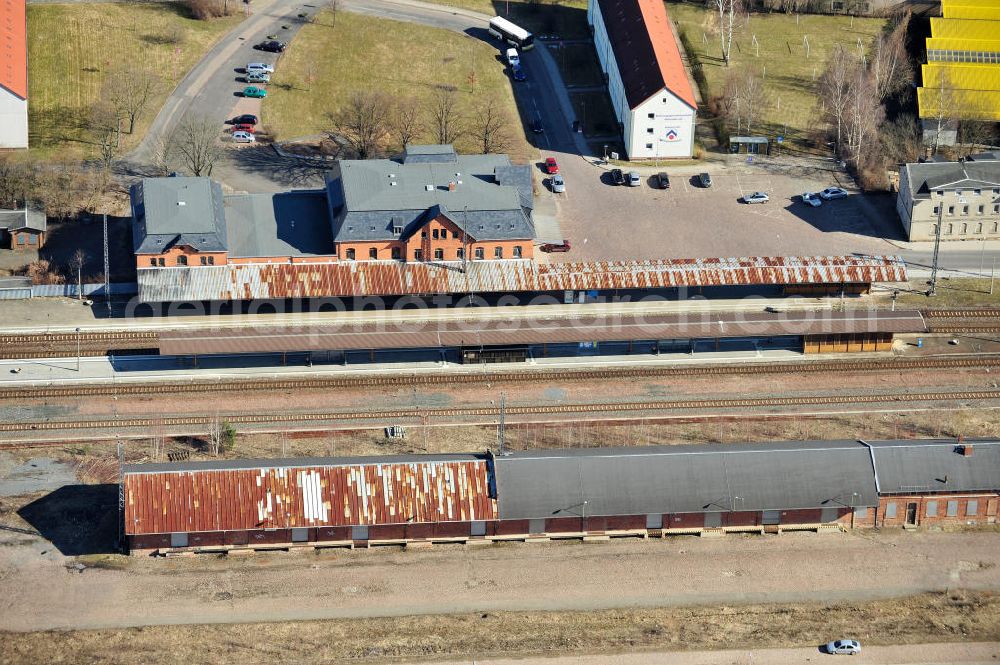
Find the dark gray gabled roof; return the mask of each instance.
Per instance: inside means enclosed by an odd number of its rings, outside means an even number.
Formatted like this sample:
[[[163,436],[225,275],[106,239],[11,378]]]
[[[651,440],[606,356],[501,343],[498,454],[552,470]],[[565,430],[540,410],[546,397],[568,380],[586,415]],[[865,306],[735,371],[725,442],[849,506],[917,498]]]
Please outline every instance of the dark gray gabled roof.
[[[5,229],[9,231],[30,230],[38,232],[45,232],[47,228],[47,218],[44,212],[30,208],[19,210],[0,210],[0,229]]]
[[[905,168],[908,174],[907,180],[912,198],[929,198],[931,190],[942,189],[950,190],[954,189],[995,188],[1000,187],[1000,161],[985,160],[972,162],[931,162],[906,164]]]
[[[186,245],[203,252],[222,252],[227,250],[227,233],[222,190],[220,185],[206,177],[165,177],[161,178],[145,178],[131,187],[130,192],[133,221],[133,240],[136,253],[160,253],[173,246]]]
[[[881,493],[951,492],[986,491],[1000,491],[1000,440],[982,439],[970,439],[960,443],[953,439],[939,440],[883,441],[871,442],[877,479]],[[964,457],[962,450],[965,445],[971,446],[972,454]]]
[[[851,440],[742,445],[687,445],[648,447],[581,449],[521,452],[495,459],[500,519],[524,519],[580,515],[585,508],[587,515],[599,516],[686,512],[745,511],[872,506],[877,505],[877,495],[869,450],[863,444]]]
[[[409,155],[404,162],[386,159],[366,160],[341,160],[327,175],[327,188],[334,238],[336,242],[393,240],[411,235],[442,211],[450,211],[448,218],[461,227],[467,214],[470,227],[480,228],[480,236],[469,230],[478,240],[532,239],[535,231],[530,216],[533,205],[532,184],[530,167],[512,165],[506,155],[460,155],[453,161],[410,161]],[[393,227],[402,227],[402,234],[393,234]],[[410,151],[429,146],[408,146]]]
[[[271,194],[246,194],[225,196],[224,203],[230,257],[238,257],[322,256],[335,254],[325,193],[322,189]]]

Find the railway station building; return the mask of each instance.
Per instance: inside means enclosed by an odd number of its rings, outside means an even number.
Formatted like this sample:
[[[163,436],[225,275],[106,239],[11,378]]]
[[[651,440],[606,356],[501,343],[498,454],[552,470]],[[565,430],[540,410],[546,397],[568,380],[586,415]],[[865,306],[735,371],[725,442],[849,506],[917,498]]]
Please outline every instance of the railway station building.
[[[1000,486],[1000,440],[926,440],[869,442],[858,440],[536,450],[501,453],[160,463],[123,467],[124,529],[128,548],[134,553],[329,546],[363,547],[414,542],[455,542],[568,538],[663,537],[675,534],[721,535],[730,532],[773,533],[794,530],[839,531],[853,528],[996,524]]]
[[[224,194],[219,184],[205,177],[145,178],[131,187],[134,248],[138,270],[222,266],[320,264],[355,261],[464,263],[470,261],[532,259],[534,254],[533,195],[530,166],[512,164],[506,155],[458,155],[451,146],[411,146],[397,159],[343,160],[333,165],[324,189],[291,191],[274,194]]]

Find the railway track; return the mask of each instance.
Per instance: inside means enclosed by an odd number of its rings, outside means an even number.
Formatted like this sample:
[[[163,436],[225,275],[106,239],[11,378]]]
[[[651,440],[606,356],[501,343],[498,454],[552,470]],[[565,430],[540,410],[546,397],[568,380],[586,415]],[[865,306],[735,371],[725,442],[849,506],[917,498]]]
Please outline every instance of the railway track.
[[[982,309],[926,310],[923,314],[928,324],[929,333],[948,334],[971,334],[1000,332],[1000,309]]]
[[[702,376],[723,376],[748,374],[847,373],[948,369],[975,369],[1000,367],[1000,355],[990,356],[875,360],[790,363],[761,363],[683,367],[630,367],[572,370],[534,370],[514,369],[507,371],[421,374],[402,374],[300,379],[258,379],[175,383],[121,383],[113,385],[48,386],[1,389],[0,399],[19,399],[97,396],[120,396],[174,393],[206,393],[264,391],[299,391],[309,389],[366,388],[384,388],[435,385],[515,383],[547,381],[583,381]]]
[[[1000,390],[975,391],[833,395],[695,400],[662,400],[638,402],[566,404],[533,406],[512,406],[505,409],[506,416],[581,415],[585,414],[626,413],[678,410],[746,409],[791,406],[817,406],[847,404],[879,404],[883,403],[1000,400]],[[394,422],[417,420],[425,424],[431,420],[464,419],[472,417],[494,417],[499,414],[496,407],[453,407],[449,408],[412,408],[358,411],[354,412],[317,412],[262,414],[235,413],[222,416],[226,421],[235,425],[352,421],[373,421]],[[14,422],[0,423],[0,432],[112,429],[143,429],[155,427],[207,426],[215,420],[216,416],[178,416],[157,418],[133,418],[75,421]]]

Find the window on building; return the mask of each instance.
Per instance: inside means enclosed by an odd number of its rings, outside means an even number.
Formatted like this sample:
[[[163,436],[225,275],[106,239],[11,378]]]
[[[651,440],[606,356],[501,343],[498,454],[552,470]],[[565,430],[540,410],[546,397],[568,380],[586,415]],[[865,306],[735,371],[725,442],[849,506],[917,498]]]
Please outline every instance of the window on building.
[[[432,235],[433,239],[439,239],[439,230],[437,229],[433,229],[432,231]]]
[[[649,119],[653,119],[655,118],[655,114],[653,113],[648,113],[647,116]]]
[[[954,206],[948,206],[947,213],[949,215],[953,215],[955,214],[955,210]]]
[[[177,265],[186,266],[188,265],[188,257],[184,255],[181,255],[177,257]]]
[[[964,205],[962,209],[962,214],[964,215],[968,215],[969,213],[969,207],[968,205]]]
[[[437,260],[443,260],[444,256],[443,249],[439,248],[438,248],[434,250],[434,259]]]
[[[945,233],[945,235],[951,235],[953,232],[953,224],[949,223],[946,228]]]
[[[443,239],[447,239],[448,235],[448,231],[445,229],[441,229],[440,232],[440,238]]]
[[[1000,214],[1000,204],[998,204],[993,206],[993,213],[996,214]]]
[[[215,264],[214,257],[212,256],[208,256],[210,257],[207,257],[209,266],[210,265],[214,265]]]
[[[967,223],[963,223],[961,227],[961,234],[963,235],[967,234],[968,229],[968,225]]]
[[[394,260],[401,260],[401,247],[391,247],[391,258]]]
[[[978,500],[968,500],[966,506],[966,517],[974,517],[978,515]]]
[[[503,257],[503,248],[499,246],[497,246],[494,250],[494,257],[497,259],[502,259]]]
[[[938,233],[938,226],[937,224],[933,224],[932,227],[931,232],[934,236],[935,235]]]
[[[165,267],[165,258],[163,257],[157,258],[159,267]]]
[[[995,235],[998,231],[998,226],[1000,226],[1000,223],[994,222],[992,229],[992,231]]]
[[[30,245],[36,245],[37,243],[37,237],[33,234],[29,234],[27,237],[27,244]]]
[[[465,253],[463,248],[458,248],[456,252],[457,259],[460,260],[464,260],[465,257]]]
[[[977,224],[976,233],[978,234],[982,234],[983,232],[983,224],[984,223],[980,222]]]
[[[931,500],[926,503],[925,514],[926,517],[936,517],[937,511],[937,500]]]
[[[885,509],[885,513],[884,517],[887,519],[895,519],[897,515],[897,507],[895,502],[887,502]]]
[[[421,232],[421,238],[426,239],[427,237],[427,232],[428,231],[424,230],[422,231]]]
[[[993,196],[997,196],[1000,195],[1000,189],[992,189],[992,194]]]
[[[938,205],[939,206],[934,206],[933,210],[933,214],[938,214],[940,210],[940,206]]]
[[[514,258],[518,258],[518,259],[522,258],[522,247],[518,245],[513,247],[513,254]]]
[[[978,215],[983,215],[985,211],[985,206],[983,205],[979,205],[978,208]]]
[[[423,260],[423,254],[421,249],[415,249],[414,252],[414,260],[420,261]]]
[[[976,196],[980,196],[981,195],[981,191],[980,189],[976,189],[975,188],[974,193]]]
[[[372,225],[370,227],[370,232],[375,232],[376,230],[376,226]]]
[[[946,507],[946,513],[947,517],[956,517],[958,513],[958,500],[948,500]]]
[[[378,258],[378,252],[377,248],[369,248],[369,259],[372,260],[377,260]]]
[[[654,128],[650,127],[646,130],[648,134],[653,134],[654,130]]]
[[[401,235],[402,231],[402,226],[393,226],[392,230],[394,235]]]
[[[346,259],[349,260],[355,260],[356,256],[356,252],[354,248],[348,248],[346,251]]]
[[[156,258],[150,258],[149,261],[150,265],[154,267],[157,265],[157,261]]]
[[[648,143],[646,144],[645,145],[646,149],[651,149],[653,148],[653,144],[652,143]]]
[[[859,507],[854,509],[854,513],[855,519],[868,519],[868,507]]]
[[[480,247],[479,248],[475,248],[474,258],[477,260],[483,260],[484,258],[484,249]]]
[[[207,265],[207,257],[203,256],[201,257],[200,258],[200,264],[204,266]]]
[[[957,196],[962,196],[964,190],[958,189],[954,191]]]

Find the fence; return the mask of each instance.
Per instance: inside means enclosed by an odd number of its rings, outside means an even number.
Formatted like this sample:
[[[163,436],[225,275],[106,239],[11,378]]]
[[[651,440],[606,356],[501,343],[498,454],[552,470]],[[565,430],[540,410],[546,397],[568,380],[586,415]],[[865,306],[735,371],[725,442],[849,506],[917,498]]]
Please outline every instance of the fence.
[[[39,285],[31,285],[27,278],[22,281],[10,280],[0,281],[0,300],[27,299],[34,297],[78,297],[80,293],[76,284]],[[83,284],[82,289],[82,295],[88,297],[102,297],[106,295],[135,295],[138,291],[137,283],[111,283],[105,292],[105,284],[98,284]]]

